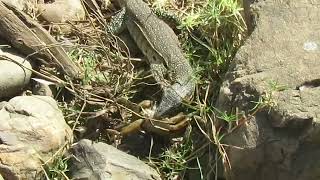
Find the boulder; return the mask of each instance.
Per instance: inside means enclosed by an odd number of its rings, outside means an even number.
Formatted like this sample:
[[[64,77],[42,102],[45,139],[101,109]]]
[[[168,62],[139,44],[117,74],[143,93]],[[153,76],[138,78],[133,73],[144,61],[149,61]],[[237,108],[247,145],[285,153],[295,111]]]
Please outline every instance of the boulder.
[[[110,145],[101,142],[95,143],[89,140],[84,139],[80,141],[71,147],[70,153],[75,157],[71,159],[70,163],[71,165],[70,170],[71,174],[71,178],[75,179],[90,180],[100,179],[107,180],[159,180],[161,179],[158,173],[153,169],[147,165],[142,161],[133,156],[127,154],[117,149]]]
[[[17,179],[39,179],[38,174],[42,169],[42,160],[45,161],[52,157],[55,152],[69,140],[72,134],[71,130],[64,120],[62,113],[59,109],[54,99],[47,96],[18,96],[6,102],[0,102],[0,109],[0,173],[4,179],[16,180]]]
[[[10,52],[5,52],[0,49],[0,98],[12,96],[17,94],[22,91],[23,88],[29,83],[31,76],[32,72],[27,69],[32,69],[31,64],[27,60],[20,56]]]
[[[224,139],[225,143],[239,148],[228,148],[228,155],[231,167],[229,174],[232,180],[268,180],[272,179],[285,180],[317,180],[320,176],[320,158],[319,154],[320,150],[320,44],[320,5],[318,1],[302,0],[298,1],[286,0],[281,1],[275,0],[266,0],[253,4],[256,15],[256,26],[251,35],[237,53],[224,81],[217,103],[217,108],[221,111],[230,111],[236,108],[241,112],[245,112],[247,119],[245,123]],[[260,99],[267,105],[255,114],[252,109]]]

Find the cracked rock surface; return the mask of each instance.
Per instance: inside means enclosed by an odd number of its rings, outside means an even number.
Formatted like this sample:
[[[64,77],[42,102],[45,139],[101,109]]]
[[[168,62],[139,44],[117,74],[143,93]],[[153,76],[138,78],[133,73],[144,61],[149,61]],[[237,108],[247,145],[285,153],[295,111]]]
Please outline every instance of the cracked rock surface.
[[[225,139],[225,143],[242,148],[230,148],[228,154],[231,165],[231,178],[237,180],[284,180],[288,179],[301,180],[319,180],[320,173],[320,79],[320,3],[316,1],[266,0],[253,4],[256,20],[256,27],[244,45],[238,52],[226,76],[217,104],[218,108],[223,111],[228,111],[236,107],[248,114],[255,105],[253,101],[268,97],[272,105],[254,116],[245,124]]]

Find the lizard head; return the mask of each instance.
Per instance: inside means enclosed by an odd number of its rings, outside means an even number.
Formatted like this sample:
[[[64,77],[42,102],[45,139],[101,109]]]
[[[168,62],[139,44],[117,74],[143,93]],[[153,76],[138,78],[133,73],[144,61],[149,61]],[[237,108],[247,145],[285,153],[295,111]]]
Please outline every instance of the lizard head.
[[[186,83],[180,84],[181,83],[176,83],[169,87],[165,87],[163,90],[163,94],[160,102],[157,106],[154,114],[154,118],[157,118],[162,117],[174,112],[180,106],[183,101],[183,99],[185,99],[192,95],[193,91],[194,91],[194,87],[192,82],[188,83]]]

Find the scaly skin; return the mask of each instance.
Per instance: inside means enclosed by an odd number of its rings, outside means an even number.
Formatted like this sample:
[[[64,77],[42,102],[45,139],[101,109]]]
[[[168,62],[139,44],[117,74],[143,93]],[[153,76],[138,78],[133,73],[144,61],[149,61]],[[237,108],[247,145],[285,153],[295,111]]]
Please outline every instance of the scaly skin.
[[[185,57],[182,51],[177,37],[173,31],[168,25],[153,14],[147,4],[140,0],[118,0],[119,3],[125,10],[124,22],[130,34],[143,54],[146,56],[149,62],[152,73],[155,79],[161,86],[163,90],[162,98],[155,111],[154,118],[159,118],[178,107],[182,103],[183,99],[188,98],[194,93],[195,83],[192,76],[193,72],[191,67],[188,61]]]

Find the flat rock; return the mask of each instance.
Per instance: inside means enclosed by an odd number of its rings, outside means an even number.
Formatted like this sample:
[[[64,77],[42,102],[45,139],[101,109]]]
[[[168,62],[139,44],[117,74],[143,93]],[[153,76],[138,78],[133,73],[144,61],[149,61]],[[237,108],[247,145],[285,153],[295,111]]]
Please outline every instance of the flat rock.
[[[40,158],[44,161],[48,160],[60,147],[66,143],[66,140],[70,139],[72,133],[71,130],[64,120],[62,113],[59,109],[54,99],[47,96],[17,96],[9,101],[0,103],[0,138],[1,142],[0,147],[0,173],[4,179],[16,180],[17,179],[40,179],[37,176],[41,169],[42,162]]]
[[[27,69],[32,69],[31,64],[25,59],[18,55],[11,53],[7,52],[3,52],[0,48],[0,60],[0,98],[13,96],[22,91],[23,88],[29,83],[31,76],[32,72]],[[5,58],[11,59],[9,60],[5,60]]]
[[[253,4],[256,20],[256,27],[249,38],[238,52],[227,74],[217,102],[218,109],[222,111],[230,111],[237,108],[248,116],[248,122],[226,138],[224,142],[241,148],[229,148],[228,153],[232,169],[230,173],[231,179],[242,180],[267,180],[274,179],[285,180],[289,179],[300,180],[315,180],[320,178],[320,158],[319,154],[320,148],[320,25],[320,5],[319,1],[302,0],[298,1],[286,0],[266,0]],[[250,111],[262,97],[271,104],[249,119]]]
[[[100,179],[107,180],[159,180],[161,179],[158,173],[153,169],[140,160],[117,149],[110,145],[101,142],[95,143],[89,140],[83,139],[71,147],[70,153],[74,155],[75,158],[72,158],[70,163],[71,165],[70,171],[71,173],[71,177],[75,179],[90,180]]]

